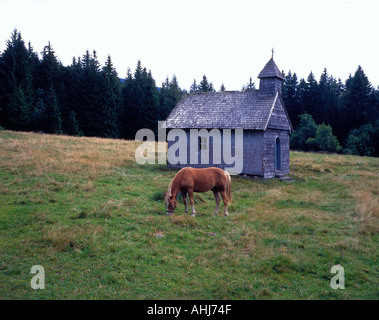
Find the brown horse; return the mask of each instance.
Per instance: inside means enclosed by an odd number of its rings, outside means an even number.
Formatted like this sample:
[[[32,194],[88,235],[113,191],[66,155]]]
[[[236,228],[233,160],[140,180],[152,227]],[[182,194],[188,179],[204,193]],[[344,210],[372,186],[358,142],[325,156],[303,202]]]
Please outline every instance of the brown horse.
[[[200,169],[196,169],[191,167],[185,167],[179,171],[170,183],[165,201],[167,211],[167,215],[172,215],[177,205],[176,199],[179,191],[182,193],[185,207],[185,212],[188,212],[187,199],[187,194],[188,192],[191,208],[192,206],[192,217],[196,214],[194,206],[193,192],[205,192],[212,190],[214,194],[216,205],[214,215],[218,214],[220,199],[220,193],[224,204],[224,217],[228,217],[227,206],[231,199],[231,178],[229,173],[219,168],[213,167]]]

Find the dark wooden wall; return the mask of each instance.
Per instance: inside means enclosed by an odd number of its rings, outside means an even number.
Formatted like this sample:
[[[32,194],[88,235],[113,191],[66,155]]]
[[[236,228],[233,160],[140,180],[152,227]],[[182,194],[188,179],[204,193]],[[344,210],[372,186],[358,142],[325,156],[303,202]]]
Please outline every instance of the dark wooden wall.
[[[277,174],[289,174],[289,141],[290,127],[280,99],[277,99],[267,126],[266,131],[243,130],[243,165],[242,174],[261,176],[265,178],[273,178]],[[221,129],[221,149],[215,149],[212,142],[212,138],[208,138],[209,164],[202,164],[200,149],[198,149],[198,154],[194,156],[198,159],[197,163],[191,163],[190,130],[185,128],[187,139],[187,159],[185,164],[167,164],[171,167],[181,168],[186,166],[190,166],[198,168],[213,166],[219,167],[223,169],[233,167],[233,165],[225,164],[223,157],[223,151],[222,147],[224,138]],[[275,169],[275,143],[277,138],[280,138],[281,154],[281,171]],[[213,156],[216,151],[221,151],[221,163],[213,163]],[[235,145],[234,130],[232,130],[231,148],[233,157],[235,154]],[[169,149],[175,142],[168,142]]]

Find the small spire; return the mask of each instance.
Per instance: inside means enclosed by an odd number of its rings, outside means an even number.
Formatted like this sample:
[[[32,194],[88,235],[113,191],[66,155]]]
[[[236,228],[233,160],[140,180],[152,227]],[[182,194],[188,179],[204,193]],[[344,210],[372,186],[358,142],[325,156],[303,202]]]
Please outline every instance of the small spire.
[[[271,52],[272,50],[272,60],[273,58],[274,52],[274,48],[272,48]]]

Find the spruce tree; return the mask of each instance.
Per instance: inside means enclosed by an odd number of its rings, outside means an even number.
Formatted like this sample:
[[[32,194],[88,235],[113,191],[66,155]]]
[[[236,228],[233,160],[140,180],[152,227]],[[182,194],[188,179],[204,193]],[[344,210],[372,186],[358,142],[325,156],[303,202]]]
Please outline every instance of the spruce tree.
[[[195,79],[194,80],[190,87],[190,93],[194,93],[199,91],[198,88],[198,86]]]
[[[28,130],[30,127],[32,107],[34,102],[33,77],[28,49],[27,49],[20,33],[15,29],[12,34],[10,40],[7,40],[6,48],[1,56],[0,63],[0,89],[2,116],[1,124],[12,129]]]
[[[77,120],[76,114],[74,110],[71,110],[67,120],[66,129],[65,133],[76,136],[83,136],[83,134],[81,130],[80,131],[79,123]]]
[[[159,115],[159,111],[158,92],[155,81],[150,70],[149,71],[146,78],[146,72],[144,75],[143,80],[144,84],[145,84],[143,88],[144,92],[142,101],[143,105],[142,112],[146,126],[143,128],[148,128],[152,130],[157,134]]]
[[[252,82],[252,77],[250,77],[249,82],[245,85],[242,87],[242,91],[251,91],[256,90],[256,87],[254,82]]]
[[[285,81],[283,82],[282,95],[283,99],[291,121],[291,122],[295,128],[299,121],[298,115],[301,114],[301,110],[299,98],[298,87],[298,82],[296,73],[292,74],[290,70],[285,77]]]
[[[203,75],[202,81],[200,83],[198,87],[198,91],[201,92],[215,92],[215,90],[213,86],[212,82],[208,82],[206,75]]]
[[[37,131],[41,131],[43,130],[44,120],[46,113],[45,94],[43,89],[39,87],[36,91],[35,96],[35,103],[31,116],[32,130]]]
[[[113,66],[110,55],[108,57],[104,67],[102,68],[101,77],[101,85],[100,89],[101,99],[101,107],[100,124],[102,136],[110,138],[117,138],[120,136],[119,127],[119,120],[121,97],[121,86],[119,78],[117,73]]]
[[[85,136],[101,136],[101,129],[99,125],[101,122],[101,107],[100,103],[101,99],[100,92],[100,64],[98,61],[96,51],[94,51],[91,55],[87,49],[85,56],[84,54],[80,62],[81,68],[80,75],[80,79],[78,91],[78,95],[80,98],[80,102],[77,106],[76,113],[80,128]]]
[[[47,93],[46,100],[46,106],[44,119],[44,123],[43,127],[45,132],[49,133],[60,134],[62,133],[62,121],[60,108],[56,93],[56,92],[53,87],[51,85]]]
[[[39,130],[51,133],[63,133],[63,118],[68,115],[65,111],[62,115],[61,100],[66,99],[67,93],[64,89],[63,85],[62,74],[63,67],[57,58],[50,42],[48,44],[43,48],[41,62],[37,65],[35,85],[38,93],[33,112],[33,125],[37,131],[38,123],[40,124]],[[43,110],[43,120],[39,122],[39,116]]]
[[[318,86],[318,107],[315,111],[314,119],[318,122],[323,122],[332,125],[332,127],[337,126],[340,120],[339,119],[341,116],[339,105],[339,100],[341,93],[342,87],[341,89],[340,79],[339,82],[331,76],[329,76],[325,67],[324,70],[320,78]]]
[[[82,72],[81,61],[80,56],[77,60],[74,56],[72,64],[64,69],[64,73],[63,80],[65,84],[66,92],[66,96],[63,100],[64,104],[62,107],[63,124],[64,132],[73,135],[83,135],[83,132],[81,131],[79,122],[78,118],[78,114],[81,110],[82,105],[81,86]]]
[[[60,64],[57,58],[50,42],[49,41],[47,46],[45,46],[42,52],[42,59],[39,65],[38,83],[38,87],[48,90],[52,85],[56,91],[57,87],[58,88],[60,68]]]
[[[167,77],[161,88],[159,92],[159,120],[165,120],[171,111],[175,106],[181,97],[183,93],[178,83],[175,74],[170,82],[168,77]]]
[[[7,115],[9,123],[9,127],[12,129],[25,130],[30,130],[31,114],[32,109],[28,100],[22,87],[17,85],[12,93],[9,98],[8,109],[8,113]]]
[[[318,106],[318,103],[317,99],[318,95],[318,84],[313,74],[313,72],[312,72],[308,75],[305,89],[302,93],[302,98],[300,103],[303,105],[303,110],[307,113],[313,115]]]
[[[372,119],[375,113],[375,100],[374,91],[371,84],[360,65],[353,76],[351,76],[346,81],[346,91],[343,97],[343,110],[346,122],[345,123],[345,127],[344,136],[346,136],[349,130],[371,122],[373,124],[376,119]]]
[[[159,108],[158,91],[154,80],[150,71],[148,73],[147,69],[142,67],[141,61],[138,62],[133,76],[128,69],[128,74],[123,87],[123,104],[122,127],[122,137],[130,139],[134,139],[137,131],[142,128],[147,128],[157,132],[157,122],[159,118]]]

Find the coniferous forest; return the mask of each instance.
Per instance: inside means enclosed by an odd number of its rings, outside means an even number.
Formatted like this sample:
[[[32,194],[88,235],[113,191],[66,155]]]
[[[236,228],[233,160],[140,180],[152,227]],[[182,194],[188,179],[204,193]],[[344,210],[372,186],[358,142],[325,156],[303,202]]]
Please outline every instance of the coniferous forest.
[[[0,54],[0,128],[61,134],[130,139],[134,139],[136,131],[141,128],[148,128],[157,131],[157,121],[165,119],[186,90],[181,88],[174,74],[158,87],[151,73],[138,61],[134,71],[128,70],[125,79],[120,78],[109,55],[103,66],[98,60],[96,51],[84,53],[80,58],[73,58],[71,65],[63,66],[49,42],[39,55],[30,44],[26,45],[19,31],[14,30],[4,49]],[[325,68],[318,81],[312,71],[306,79],[298,79],[296,73],[288,72],[283,83],[283,99],[294,128],[290,141],[292,149],[312,151],[324,151],[367,156],[379,156],[379,88],[373,87],[360,65],[345,81],[333,78]],[[194,79],[189,92],[216,92],[213,85],[204,74],[198,85]],[[242,90],[255,90],[255,85],[251,79],[247,84],[241,84]],[[223,84],[219,91],[228,90]]]

